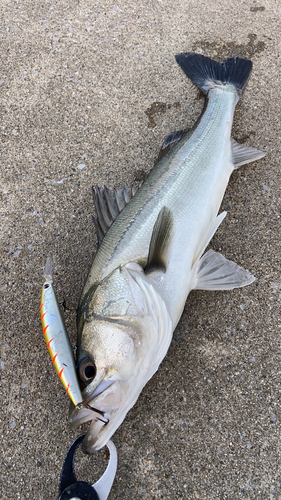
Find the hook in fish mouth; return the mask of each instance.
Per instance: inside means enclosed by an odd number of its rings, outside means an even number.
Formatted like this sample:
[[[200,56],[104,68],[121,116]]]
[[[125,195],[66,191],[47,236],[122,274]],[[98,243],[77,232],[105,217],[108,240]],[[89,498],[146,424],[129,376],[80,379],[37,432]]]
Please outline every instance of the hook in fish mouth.
[[[82,403],[82,402],[75,406],[79,410],[83,408],[85,408],[98,414],[103,418],[97,417],[95,419],[100,421],[105,425],[107,425],[108,424],[110,420],[106,417],[105,416],[105,412],[93,407],[86,403]]]
[[[112,428],[116,419],[120,405],[122,401],[122,395],[120,391],[119,382],[112,380],[104,380],[93,390],[84,392],[84,401],[75,406],[70,407],[69,421],[71,429],[74,430],[84,424],[89,423],[90,425],[83,441],[82,451],[90,454],[101,447],[108,442]],[[98,442],[98,447],[95,448],[95,442]]]

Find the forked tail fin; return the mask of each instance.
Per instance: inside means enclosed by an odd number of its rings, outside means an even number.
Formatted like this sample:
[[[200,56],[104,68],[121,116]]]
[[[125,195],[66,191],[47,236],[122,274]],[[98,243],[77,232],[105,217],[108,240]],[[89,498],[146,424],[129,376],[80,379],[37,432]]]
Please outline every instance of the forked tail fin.
[[[222,62],[218,62],[200,54],[192,53],[180,53],[175,56],[177,62],[188,77],[206,94],[213,85],[214,83],[219,84],[231,84],[235,86],[239,94],[241,94],[249,78],[252,68],[252,63],[250,60],[238,58],[229,58]]]

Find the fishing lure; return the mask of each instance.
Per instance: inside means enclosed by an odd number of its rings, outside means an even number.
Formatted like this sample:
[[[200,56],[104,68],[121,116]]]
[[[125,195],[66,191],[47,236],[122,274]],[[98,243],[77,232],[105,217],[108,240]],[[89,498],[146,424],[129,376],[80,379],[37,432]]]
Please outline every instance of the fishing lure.
[[[45,280],[42,288],[40,309],[41,313],[41,318],[43,333],[51,359],[62,383],[68,395],[75,406],[82,402],[82,397],[76,372],[75,364],[72,349],[61,312],[58,303],[52,283],[52,263],[50,258],[47,259],[44,276]]]
[[[87,404],[82,402],[82,396],[77,376],[74,358],[71,345],[69,339],[64,322],[52,284],[52,262],[48,256],[44,273],[45,281],[42,288],[40,309],[41,311],[41,320],[44,336],[53,364],[66,391],[71,400],[77,409],[84,411],[85,415],[91,414],[93,419],[101,422],[106,425],[109,421],[101,410],[94,408]]]

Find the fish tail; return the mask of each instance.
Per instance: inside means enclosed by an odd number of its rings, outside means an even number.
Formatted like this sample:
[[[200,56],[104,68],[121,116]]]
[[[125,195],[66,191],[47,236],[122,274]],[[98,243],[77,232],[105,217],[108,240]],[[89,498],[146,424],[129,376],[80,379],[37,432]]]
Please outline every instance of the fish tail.
[[[231,84],[235,86],[239,94],[241,94],[249,78],[252,68],[252,63],[249,59],[233,58],[229,58],[222,62],[218,62],[200,54],[192,53],[180,53],[175,56],[176,61],[185,73],[191,80],[195,84],[206,94],[215,84]]]

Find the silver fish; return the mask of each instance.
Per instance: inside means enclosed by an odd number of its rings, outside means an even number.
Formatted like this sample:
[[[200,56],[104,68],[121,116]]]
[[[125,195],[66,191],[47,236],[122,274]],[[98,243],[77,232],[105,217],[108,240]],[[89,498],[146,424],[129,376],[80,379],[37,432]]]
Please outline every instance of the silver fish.
[[[165,140],[157,163],[142,186],[113,191],[94,188],[94,199],[97,217],[95,221],[100,245],[87,278],[80,301],[78,315],[78,342],[79,346],[78,369],[80,379],[85,382],[82,401],[100,410],[110,422],[93,421],[90,411],[71,408],[70,421],[73,429],[87,421],[92,421],[83,443],[83,451],[91,453],[105,445],[136,401],[142,389],[158,368],[169,347],[173,332],[181,316],[187,296],[192,289],[225,290],[250,284],[255,279],[250,273],[212,250],[203,253],[227,212],[217,215],[231,174],[239,166],[263,157],[266,152],[244,146],[231,139],[231,129],[235,107],[250,75],[252,64],[249,60],[232,58],[220,63],[198,54],[185,53],[176,55],[176,60],[185,73],[207,95],[205,107],[198,121],[190,132],[179,131],[168,135]]]

